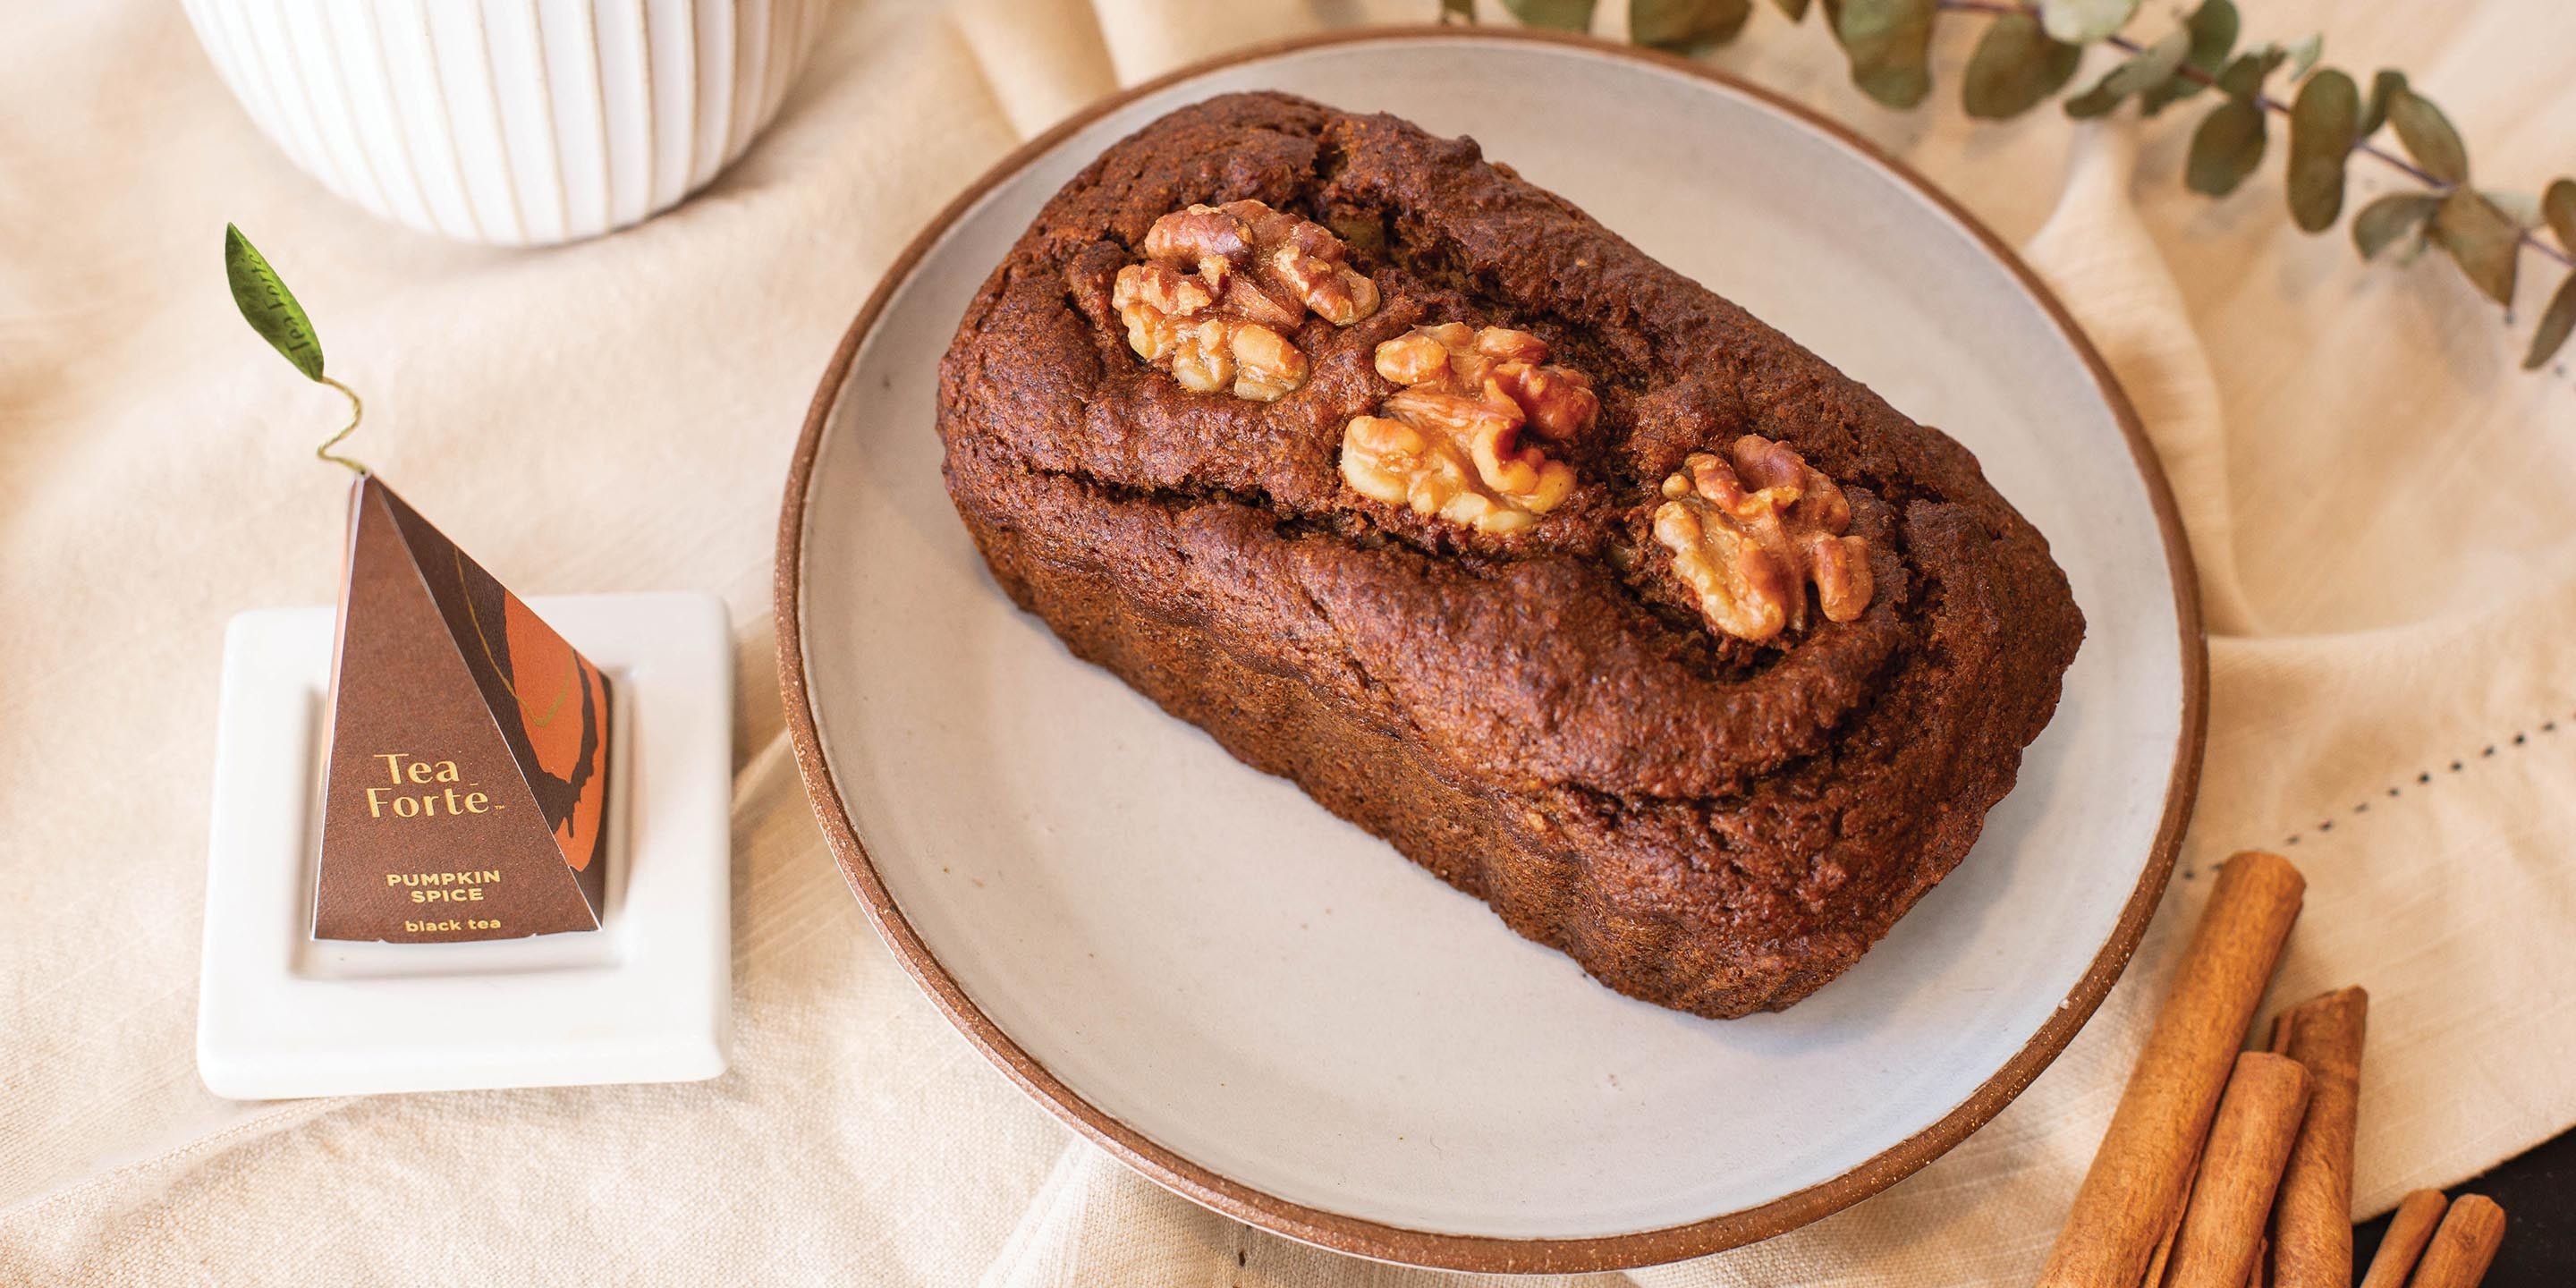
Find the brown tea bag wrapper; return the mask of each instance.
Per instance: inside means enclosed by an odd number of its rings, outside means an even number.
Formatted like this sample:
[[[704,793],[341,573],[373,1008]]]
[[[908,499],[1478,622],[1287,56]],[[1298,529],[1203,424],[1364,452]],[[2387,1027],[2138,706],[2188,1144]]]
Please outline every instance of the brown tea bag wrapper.
[[[353,487],[346,578],[341,599],[313,935],[322,939],[415,942],[497,939],[598,928],[604,904],[610,701],[608,678],[389,489],[369,474]]]

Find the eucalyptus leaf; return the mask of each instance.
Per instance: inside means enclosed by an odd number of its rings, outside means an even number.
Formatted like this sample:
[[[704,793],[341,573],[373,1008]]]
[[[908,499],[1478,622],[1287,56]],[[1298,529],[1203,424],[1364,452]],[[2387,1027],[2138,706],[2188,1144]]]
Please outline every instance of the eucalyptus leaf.
[[[1698,52],[1735,40],[1751,14],[1751,0],[1630,0],[1629,17],[1632,42],[1669,51]]]
[[[2214,78],[2228,60],[2240,32],[2240,17],[2231,0],[2206,0],[2184,21],[2190,42],[2184,64]],[[2167,104],[2199,93],[2204,86],[2187,76],[2175,75],[2143,92],[2141,103],[2144,114],[2152,116]]]
[[[2387,103],[2387,117],[2407,151],[2423,169],[2445,184],[2464,184],[2469,173],[2463,142],[2445,115],[2427,99],[2406,86],[2400,86]]]
[[[2251,102],[2260,98],[2265,80],[2286,60],[2287,52],[2278,45],[2267,44],[2247,51],[2230,62],[2217,76],[2218,89],[2234,98]]]
[[[1597,0],[1500,0],[1504,8],[1523,23],[1530,26],[1580,32],[1589,32]]]
[[[2522,228],[2482,194],[2455,187],[2433,212],[2433,225],[2426,230],[2435,245],[2447,251],[2469,280],[2498,304],[2513,304],[2513,272],[2522,262]]]
[[[231,292],[239,311],[252,328],[311,381],[324,380],[324,354],[311,321],[285,283],[237,227],[228,223],[225,241],[225,265]]]
[[[1841,0],[1837,17],[1837,34],[1851,62],[1853,80],[1867,95],[1887,106],[1905,108],[1918,104],[1929,90],[1928,50],[1937,0]]]
[[[2361,102],[2357,85],[2348,74],[2330,67],[2305,80],[2290,112],[2290,137],[2286,184],[2288,201],[2295,223],[2303,230],[2313,234],[2331,226],[2340,213],[2346,185],[2346,164],[2356,139]]]
[[[2312,34],[2290,45],[2287,51],[2290,70],[2290,79],[2295,82],[2306,76],[2316,64],[2322,52],[2323,39],[2322,34]]]
[[[2422,228],[2442,201],[2439,194],[2408,192],[2385,195],[2367,204],[2357,213],[2352,223],[2352,232],[2358,253],[2365,259],[2374,259],[2390,245]]]
[[[2571,273],[2554,294],[2545,309],[2522,365],[2526,370],[2538,368],[2548,362],[2564,344],[2572,331],[2576,331],[2576,273]]]
[[[2564,250],[2576,251],[2576,180],[2561,178],[2552,182],[2544,192],[2541,201],[2541,216]]]
[[[2106,115],[2126,99],[2168,82],[2183,62],[2190,48],[2190,32],[2179,28],[2114,67],[2088,89],[2066,101],[2065,108],[2069,115],[2081,119]]]
[[[2542,226],[2544,219],[2540,199],[2520,191],[2485,189],[2481,193],[2521,230]]]
[[[1446,23],[1454,19],[1472,24],[1476,21],[1474,0],[1441,0],[1440,5],[1441,22]]]
[[[2359,135],[2365,139],[2377,131],[2385,121],[2389,101],[2409,86],[2404,72],[2391,69],[2383,69],[2375,75],[2371,92],[2365,105],[2358,129]]]
[[[2212,111],[2194,131],[2186,165],[2186,184],[2194,191],[2213,196],[2225,196],[2236,188],[2258,167],[2267,142],[2266,114],[2260,106],[2244,99],[2232,97]]]
[[[1782,12],[1794,23],[1802,20],[1809,8],[1809,0],[1774,0]]]
[[[2106,115],[2117,108],[2122,99],[2105,93],[2103,83],[2097,81],[2095,85],[2064,100],[2061,105],[2068,117],[2079,120],[2088,120]]]
[[[1965,71],[1963,93],[1967,114],[1980,119],[2003,119],[2019,115],[2052,96],[2071,79],[2082,56],[2080,47],[2050,38],[2039,21],[2024,11],[1998,17],[1985,30]]]
[[[2116,33],[2129,22],[2139,8],[2140,0],[2039,0],[2040,22],[2049,37],[2060,42],[2079,45],[2100,40]]]

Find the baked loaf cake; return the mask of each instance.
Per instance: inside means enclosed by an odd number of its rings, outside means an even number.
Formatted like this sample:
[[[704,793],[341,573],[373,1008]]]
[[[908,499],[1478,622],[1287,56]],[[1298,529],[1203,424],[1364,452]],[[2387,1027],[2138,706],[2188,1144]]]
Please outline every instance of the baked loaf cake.
[[[1715,1018],[1790,1006],[1847,968],[1962,859],[2054,708],[2083,623],[2043,538],[1988,485],[1971,455],[1727,301],[1658,263],[1465,141],[1276,94],[1244,94],[1183,108],[1114,146],[1057,193],[972,302],[942,364],[939,422],[950,494],[1001,587],[1067,643],[1262,770],[1281,775],[1626,995]]]

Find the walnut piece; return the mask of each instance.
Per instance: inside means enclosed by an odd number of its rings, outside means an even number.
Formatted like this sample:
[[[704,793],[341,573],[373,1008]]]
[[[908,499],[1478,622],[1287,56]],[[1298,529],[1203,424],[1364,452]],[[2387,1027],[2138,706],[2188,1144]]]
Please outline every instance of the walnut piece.
[[[1546,365],[1548,344],[1525,331],[1451,323],[1422,327],[1378,345],[1373,358],[1379,375],[1405,387],[1381,402],[1379,415],[1356,416],[1347,424],[1339,468],[1345,480],[1361,495],[1499,535],[1523,529],[1561,502],[1574,486],[1573,468],[1520,441],[1524,429],[1552,443],[1569,444],[1592,426],[1599,406],[1586,375],[1569,367]]]
[[[1347,248],[1333,233],[1312,222],[1247,199],[1212,207],[1200,203],[1157,219],[1142,243],[1147,262],[1123,267],[1115,280],[1111,302],[1125,324],[1132,350],[1197,393],[1227,389],[1244,400],[1273,401],[1301,386],[1308,373],[1307,358],[1287,336],[1311,310],[1337,326],[1348,326],[1376,312],[1380,297],[1372,280],[1346,265]]]
[[[1747,434],[1734,442],[1726,457],[1695,452],[1661,486],[1665,500],[1652,515],[1653,535],[1672,552],[1674,572],[1697,594],[1703,616],[1714,630],[1752,642],[1765,642],[1807,625],[1806,583],[1813,581],[1824,617],[1840,623],[1856,619],[1873,594],[1866,539],[1844,535],[1851,521],[1851,507],[1838,486],[1785,444]]]

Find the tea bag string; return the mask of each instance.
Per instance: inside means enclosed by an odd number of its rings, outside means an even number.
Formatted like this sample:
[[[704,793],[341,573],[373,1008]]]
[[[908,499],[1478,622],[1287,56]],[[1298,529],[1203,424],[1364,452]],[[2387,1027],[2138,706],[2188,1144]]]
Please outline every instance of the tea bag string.
[[[371,475],[370,469],[360,461],[335,453],[332,449],[350,436],[358,427],[363,416],[363,404],[359,396],[350,387],[326,375],[316,374],[314,379],[339,391],[349,400],[352,410],[351,420],[336,433],[315,448],[315,454],[318,459],[343,466],[362,477]]]

